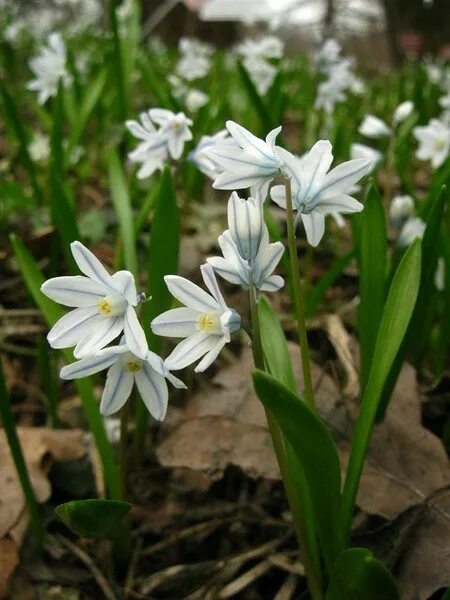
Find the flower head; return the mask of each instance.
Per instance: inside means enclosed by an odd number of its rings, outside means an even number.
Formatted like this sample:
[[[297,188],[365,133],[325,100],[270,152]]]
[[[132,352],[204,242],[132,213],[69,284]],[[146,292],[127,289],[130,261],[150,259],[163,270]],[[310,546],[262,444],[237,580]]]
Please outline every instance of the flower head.
[[[28,149],[31,159],[37,162],[45,161],[49,158],[50,154],[50,143],[49,136],[41,133],[42,132],[36,132],[33,138],[28,147]]]
[[[394,227],[399,228],[403,225],[406,220],[413,216],[415,210],[415,206],[414,201],[412,197],[408,195],[404,195],[400,196],[395,196],[392,200],[389,209],[389,215],[392,223]]]
[[[399,247],[404,247],[408,246],[417,238],[422,238],[424,234],[426,226],[425,222],[421,219],[417,217],[413,217],[408,219],[404,224],[401,230],[398,238],[397,243]]]
[[[51,347],[59,349],[75,346],[74,354],[75,358],[83,358],[100,350],[124,332],[126,343],[131,352],[143,358],[147,355],[148,348],[145,336],[137,317],[135,309],[140,299],[137,293],[133,275],[128,271],[119,271],[113,275],[109,274],[97,258],[84,246],[77,240],[70,245],[74,259],[84,276],[66,276],[49,279],[41,286],[41,290],[46,296],[59,303],[76,309],[59,319],[48,334],[47,338]]]
[[[391,130],[386,123],[377,117],[369,114],[365,116],[363,121],[358,130],[361,134],[369,138],[377,139],[391,135]]]
[[[192,134],[189,127],[192,126],[192,120],[186,117],[184,113],[180,112],[176,114],[167,109],[155,108],[148,111],[149,116],[152,121],[159,126],[158,134],[165,140],[169,152],[172,158],[176,160],[180,158],[184,148],[184,144],[192,139]]]
[[[108,368],[106,383],[102,396],[100,408],[101,415],[108,416],[115,413],[121,409],[131,394],[132,388],[136,384],[143,401],[149,411],[154,418],[160,421],[164,419],[167,410],[168,398],[167,378],[175,387],[182,388],[186,387],[181,381],[172,375],[162,359],[156,354],[147,349],[145,356],[136,356],[122,340],[121,344],[100,350],[94,355],[82,359],[63,367],[60,373],[61,378],[67,380],[77,379],[95,374]]]
[[[433,168],[439,168],[450,154],[450,127],[436,119],[432,119],[427,126],[418,126],[413,129],[413,134],[419,142],[419,147],[416,153],[417,158],[421,160],[430,160]]]
[[[166,284],[173,296],[185,306],[167,311],[152,321],[151,326],[153,332],[157,335],[184,338],[165,361],[166,366],[171,370],[181,369],[203,357],[194,371],[201,372],[208,368],[216,358],[225,344],[230,341],[231,334],[240,329],[240,317],[237,312],[227,306],[218,286],[212,265],[206,264],[201,267],[203,280],[210,294],[188,280],[179,276],[170,275],[165,277]]]
[[[396,125],[402,122],[408,118],[412,113],[414,109],[414,104],[410,101],[406,101],[398,105],[393,114],[393,124]]]
[[[213,149],[217,146],[225,145],[226,146],[232,147],[236,150],[239,148],[233,139],[229,135],[228,131],[224,129],[211,136],[202,136],[197,146],[188,156],[189,160],[193,162],[202,173],[212,179],[215,179],[223,170],[214,160],[212,153],[209,153],[209,150]]]
[[[38,91],[38,104],[44,104],[49,98],[57,94],[58,86],[60,79],[65,86],[71,82],[71,78],[66,69],[66,50],[63,39],[59,33],[50,33],[47,39],[47,45],[41,51],[39,55],[30,60],[30,67],[36,78],[29,82],[27,86],[29,90]]]
[[[212,148],[208,152],[209,156],[224,170],[214,181],[213,188],[233,190],[251,188],[251,196],[264,199],[267,195],[270,184],[274,177],[285,163],[278,154],[275,147],[275,140],[282,127],[272,130],[267,136],[265,141],[258,138],[241,126],[232,121],[227,121],[226,127],[240,149],[223,145]]]
[[[241,285],[247,288],[253,286],[260,291],[275,291],[281,288],[284,284],[283,278],[273,274],[285,250],[282,242],[270,243],[268,231],[263,219],[262,208],[262,201],[251,198],[247,200],[240,199],[234,191],[228,202],[228,220],[229,228],[219,237],[218,242],[224,257],[211,257],[206,260],[222,278],[234,284]]]
[[[341,164],[329,171],[333,158],[331,142],[324,140],[319,140],[313,147],[307,155],[299,159],[279,147],[278,152],[283,156],[286,164],[286,170],[290,173],[292,189],[293,208],[297,210],[305,228],[308,242],[315,247],[323,237],[325,225],[325,214],[360,212],[364,206],[348,194],[354,184],[366,174],[370,167],[370,161],[363,159],[350,160]],[[281,208],[286,208],[285,186],[278,185],[271,188],[271,197]]]

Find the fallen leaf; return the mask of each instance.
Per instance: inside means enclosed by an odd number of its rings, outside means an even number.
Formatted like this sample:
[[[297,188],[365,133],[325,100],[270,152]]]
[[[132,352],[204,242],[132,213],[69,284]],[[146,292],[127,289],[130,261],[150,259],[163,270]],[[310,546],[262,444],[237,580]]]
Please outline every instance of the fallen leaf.
[[[7,582],[15,565],[15,558],[28,526],[28,518],[22,489],[16,471],[4,430],[0,430],[0,463],[2,467],[0,473],[0,597],[5,597]],[[84,432],[80,430],[51,430],[46,428],[18,427],[17,431],[33,488],[38,502],[44,502],[51,496],[51,488],[47,475],[53,461],[74,460],[80,458],[86,453],[83,441]]]
[[[264,477],[270,479],[280,479],[279,472],[263,408],[254,391],[250,374],[254,368],[251,349],[247,347],[242,351],[238,361],[221,371],[212,379],[211,384],[195,394],[187,405],[183,422],[170,431],[169,436],[157,447],[157,455],[161,464],[166,467],[181,467],[199,471],[206,474],[213,480],[220,478],[228,465],[232,464],[239,467],[250,477]],[[312,375],[317,401],[321,411],[331,412],[339,398],[340,394],[333,381],[321,368],[312,364]],[[303,389],[303,379],[300,366],[300,354],[298,346],[290,343],[290,348],[294,370],[299,391]]]

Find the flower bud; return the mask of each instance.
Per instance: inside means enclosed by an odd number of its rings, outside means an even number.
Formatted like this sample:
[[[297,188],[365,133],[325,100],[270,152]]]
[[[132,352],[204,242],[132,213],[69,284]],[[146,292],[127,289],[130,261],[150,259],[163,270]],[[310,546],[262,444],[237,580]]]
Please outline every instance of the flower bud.
[[[265,225],[263,218],[262,202],[258,199],[250,198],[247,200],[239,198],[237,193],[233,192],[230,197],[228,204],[228,222],[231,235],[238,249],[239,253],[243,259],[250,261],[254,260],[258,253],[263,238]]]
[[[398,106],[395,110],[393,116],[393,120],[394,126],[402,122],[410,116],[413,111],[414,107],[413,103],[410,101],[405,101]]]
[[[414,202],[411,196],[407,195],[401,196],[395,196],[390,204],[389,213],[392,224],[395,228],[400,228],[403,224],[409,217],[413,216],[415,207]]]
[[[359,133],[369,138],[377,139],[383,137],[390,135],[391,131],[384,121],[372,115],[366,115],[359,129]]]

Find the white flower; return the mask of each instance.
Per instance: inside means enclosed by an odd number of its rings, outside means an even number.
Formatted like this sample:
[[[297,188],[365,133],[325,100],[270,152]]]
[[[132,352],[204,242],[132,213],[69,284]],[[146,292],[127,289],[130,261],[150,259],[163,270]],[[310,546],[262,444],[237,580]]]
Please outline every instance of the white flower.
[[[161,358],[147,348],[145,356],[137,356],[129,350],[126,344],[122,342],[120,345],[110,347],[99,351],[94,355],[75,362],[63,367],[60,373],[61,378],[67,380],[77,379],[92,375],[108,368],[106,383],[101,400],[100,411],[102,415],[107,416],[114,414],[121,409],[131,394],[132,388],[136,384],[143,401],[149,411],[154,418],[160,421],[164,419],[166,413],[168,401],[168,391],[166,379],[179,388],[185,388],[185,385],[171,374]]]
[[[338,85],[336,85],[335,79],[328,79],[328,80],[321,82],[318,87],[318,91],[314,106],[317,109],[322,109],[329,114],[333,113],[335,105],[346,100],[346,96],[343,89]]]
[[[192,125],[192,120],[186,117],[184,113],[180,112],[176,114],[169,110],[158,108],[148,110],[148,115],[153,122],[159,126],[158,134],[166,141],[168,150],[172,158],[176,160],[180,158],[184,148],[184,144],[192,139],[192,134],[189,127]]]
[[[414,217],[415,218],[410,218],[406,221],[401,230],[397,243],[399,247],[404,247],[408,246],[417,238],[422,238],[425,231],[426,225],[424,221],[420,218]]]
[[[361,134],[369,138],[375,139],[391,135],[391,130],[386,123],[377,117],[370,115],[366,115],[363,121],[358,130]]]
[[[185,100],[186,108],[191,112],[195,112],[207,104],[209,100],[209,98],[205,93],[200,90],[196,89],[191,89],[186,93]]]
[[[340,60],[341,50],[341,46],[337,40],[331,38],[326,40],[316,53],[316,61],[320,71],[328,72],[329,68],[334,64]]]
[[[443,164],[450,152],[450,128],[440,121],[436,119],[432,119],[427,126],[418,126],[413,129],[413,134],[419,142],[419,147],[416,153],[417,158],[421,160],[430,160],[433,168],[437,168]]]
[[[208,368],[216,358],[225,344],[230,341],[231,334],[240,329],[240,317],[238,313],[227,306],[218,286],[213,268],[209,263],[201,266],[202,276],[210,294],[188,280],[178,276],[166,276],[165,281],[172,295],[185,306],[180,308],[172,309],[158,316],[151,324],[152,331],[157,335],[172,337],[181,337],[186,338],[177,345],[165,362],[166,366],[171,370],[181,369],[193,363],[203,356],[195,371],[201,372]]]
[[[396,125],[402,122],[408,118],[412,113],[414,109],[414,104],[410,101],[406,101],[397,106],[393,114],[393,124]]]
[[[342,163],[333,169],[329,171],[333,158],[331,142],[324,140],[319,140],[313,147],[308,154],[300,159],[295,157],[285,150],[277,147],[277,150],[284,159],[291,178],[293,205],[304,225],[308,241],[312,246],[317,246],[324,234],[325,222],[325,215],[330,214],[341,213],[345,214],[362,211],[363,205],[347,194],[356,182],[368,172],[371,163],[365,159],[356,159]],[[284,185],[276,185],[271,190],[271,196],[274,202],[282,208],[286,208],[286,198]]]
[[[200,171],[211,179],[215,179],[223,170],[214,160],[212,155],[207,151],[223,144],[232,147],[236,150],[239,148],[234,140],[229,135],[228,131],[225,129],[211,136],[202,136],[196,148],[190,153],[188,157],[197,167]]]
[[[278,59],[282,58],[284,50],[284,42],[279,38],[272,35],[264,36],[258,38],[248,38],[235,47],[235,52],[244,58],[271,59]]]
[[[415,210],[415,206],[414,201],[412,197],[408,195],[404,195],[402,196],[396,196],[393,198],[389,208],[389,213],[391,221],[394,227],[398,228],[402,226],[404,222],[408,219],[413,215]]]
[[[439,103],[441,107],[447,110],[450,109],[450,91],[447,95],[443,96],[439,99]]]
[[[33,161],[39,162],[42,161],[46,161],[50,155],[50,145],[49,136],[42,133],[37,131],[28,147],[29,154]]]
[[[61,318],[50,331],[47,338],[51,347],[58,349],[75,346],[74,354],[75,358],[83,358],[96,352],[103,348],[123,332],[125,336],[126,344],[133,353],[143,358],[147,355],[148,348],[144,332],[138,320],[135,309],[141,298],[137,294],[133,275],[128,271],[120,271],[111,276],[96,257],[84,246],[76,240],[71,245],[71,250],[76,263],[84,276],[66,276],[49,279],[41,286],[41,290],[46,296],[63,305],[76,308]]]
[[[176,67],[176,74],[187,81],[192,81],[203,78],[208,74],[211,65],[210,61],[207,57],[191,54],[181,57]]]
[[[275,150],[275,143],[276,137],[281,130],[281,126],[273,130],[267,135],[266,142],[258,138],[241,126],[232,121],[227,121],[226,125],[229,132],[241,150],[223,145],[212,148],[207,153],[224,170],[213,183],[214,188],[231,190],[251,188],[251,196],[264,199],[267,195],[270,184],[274,177],[280,170],[284,163]]]
[[[374,149],[369,146],[363,144],[357,143],[352,143],[350,150],[350,158],[353,159],[363,158],[371,162],[367,173],[371,173],[376,167],[382,159],[383,155],[378,150]]]
[[[249,57],[244,60],[243,63],[257,89],[257,90],[260,95],[265,95],[268,91],[276,76],[277,70],[274,66],[263,59],[255,57]]]
[[[228,207],[228,223],[231,236],[237,247],[240,254],[246,261],[250,261],[254,260],[259,251],[263,236],[264,229],[263,208],[263,204],[261,200],[252,198],[242,199],[234,191],[229,198]]]
[[[38,100],[39,104],[44,104],[48,98],[57,95],[58,86],[60,79],[65,86],[71,82],[71,78],[66,69],[66,49],[62,38],[59,33],[52,33],[48,36],[47,43],[48,45],[41,50],[40,54],[30,61],[30,67],[36,78],[27,84],[27,88],[38,92]]]
[[[247,288],[252,284],[258,289],[264,291],[276,291],[284,285],[283,278],[272,274],[279,262],[285,249],[281,242],[269,243],[268,229],[263,220],[262,201],[251,198],[247,200],[241,200],[234,191],[228,202],[228,219],[229,229],[220,236],[218,241],[224,257],[208,257],[207,261],[221,277],[230,282]]]

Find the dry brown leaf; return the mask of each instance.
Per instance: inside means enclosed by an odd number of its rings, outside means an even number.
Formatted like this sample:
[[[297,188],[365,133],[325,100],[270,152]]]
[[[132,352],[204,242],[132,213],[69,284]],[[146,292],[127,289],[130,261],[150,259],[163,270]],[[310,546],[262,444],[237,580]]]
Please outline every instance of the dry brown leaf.
[[[404,364],[386,415],[384,422],[375,426],[366,463],[364,468],[357,499],[358,505],[365,512],[382,516],[390,520],[409,507],[424,501],[429,495],[450,484],[450,463],[440,439],[421,425],[421,406],[415,371],[410,365]],[[349,446],[347,442],[341,445],[341,456],[345,465],[348,458]]]
[[[7,582],[12,571],[17,563],[17,553],[26,531],[28,524],[28,517],[25,507],[25,502],[21,486],[16,471],[4,430],[0,430],[0,462],[2,466],[0,473],[0,598],[5,597]],[[82,457],[85,453],[83,438],[84,432],[80,430],[52,430],[45,428],[38,428],[18,427],[17,431],[33,488],[38,502],[45,502],[51,494],[51,490],[47,475],[53,461],[74,460]]]
[[[251,477],[265,477],[271,479],[279,479],[280,477],[262,404],[256,397],[250,375],[254,367],[251,350],[247,347],[242,352],[237,362],[219,372],[213,379],[211,385],[195,394],[186,408],[186,420],[173,430],[157,449],[157,455],[162,465],[168,467],[182,467],[207,473],[212,479],[220,478],[228,464],[232,464],[238,466]],[[331,412],[340,395],[332,379],[317,366],[313,364],[312,369],[313,382],[316,390],[316,397],[321,411]],[[303,380],[301,372],[299,348],[294,344],[290,344],[292,360],[299,390],[303,389]]]
[[[450,490],[446,490],[430,503],[423,517],[409,539],[408,551],[401,562],[396,573],[401,593],[402,600],[427,600],[437,591],[450,585]]]

